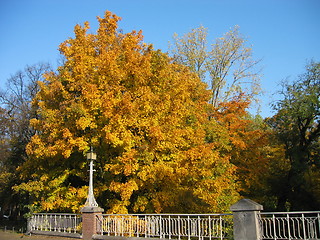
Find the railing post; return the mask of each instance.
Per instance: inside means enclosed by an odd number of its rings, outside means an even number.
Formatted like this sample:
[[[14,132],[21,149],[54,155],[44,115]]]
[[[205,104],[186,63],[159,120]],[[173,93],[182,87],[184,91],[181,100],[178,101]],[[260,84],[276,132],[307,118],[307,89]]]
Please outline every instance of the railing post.
[[[242,199],[230,207],[230,209],[233,213],[234,225],[234,240],[257,240],[261,239],[259,216],[260,211],[263,210],[263,206],[249,199]]]
[[[82,217],[82,239],[87,240],[91,240],[93,235],[97,234],[97,222],[96,215],[102,214],[104,210],[102,208],[98,207],[84,207],[81,209]]]
[[[31,234],[32,229],[33,231],[33,227],[35,224],[34,225],[35,220],[35,216],[33,215],[32,215],[28,218],[27,225],[27,229],[26,234],[29,234],[27,235]]]

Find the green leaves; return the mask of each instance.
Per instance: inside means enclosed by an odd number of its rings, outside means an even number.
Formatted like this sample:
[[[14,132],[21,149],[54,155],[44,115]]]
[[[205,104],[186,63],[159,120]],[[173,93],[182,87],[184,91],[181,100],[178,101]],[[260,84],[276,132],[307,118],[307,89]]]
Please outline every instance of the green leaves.
[[[311,192],[309,186],[310,182],[306,181],[306,173],[312,169],[313,173],[319,171],[318,167],[320,126],[320,112],[319,108],[320,104],[320,89],[319,85],[320,81],[320,64],[315,62],[310,62],[306,68],[306,73],[300,76],[298,80],[292,84],[284,83],[282,92],[283,98],[274,107],[277,113],[270,121],[280,140],[284,144],[287,156],[290,161],[291,166],[286,183],[289,187],[285,196],[285,201],[288,201],[293,209],[300,207],[309,208],[309,206],[319,206],[319,202],[315,201],[319,198]],[[309,196],[307,201],[304,197]]]

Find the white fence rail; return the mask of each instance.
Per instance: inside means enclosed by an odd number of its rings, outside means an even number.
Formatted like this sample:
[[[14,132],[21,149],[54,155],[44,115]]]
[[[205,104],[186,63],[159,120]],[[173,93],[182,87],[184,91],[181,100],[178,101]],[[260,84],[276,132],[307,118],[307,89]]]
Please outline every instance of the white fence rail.
[[[113,215],[111,214],[103,214],[97,216],[97,231],[100,235],[134,237],[143,237],[148,238],[153,237],[173,239],[189,239],[193,238],[204,239],[224,239],[231,238],[233,229],[233,225],[232,214],[122,214]]]
[[[233,239],[233,214],[96,214],[96,232],[102,237],[107,236],[130,237],[155,238],[178,239]],[[261,239],[267,240],[270,239],[278,240],[282,239],[293,240],[311,240],[320,239],[320,211],[315,212],[262,212],[258,214]],[[81,214],[42,213],[38,213],[31,216],[28,223],[29,232],[32,233],[64,236],[81,237],[82,231],[82,221]]]
[[[273,239],[304,240],[311,240],[320,239],[320,212],[274,212],[266,213],[262,212],[260,215],[260,225],[261,229],[262,239]]]
[[[80,234],[82,229],[82,225],[81,214],[72,214],[52,213],[35,213],[37,214],[33,214],[28,223],[29,232],[52,232],[61,233],[56,235],[76,234]]]

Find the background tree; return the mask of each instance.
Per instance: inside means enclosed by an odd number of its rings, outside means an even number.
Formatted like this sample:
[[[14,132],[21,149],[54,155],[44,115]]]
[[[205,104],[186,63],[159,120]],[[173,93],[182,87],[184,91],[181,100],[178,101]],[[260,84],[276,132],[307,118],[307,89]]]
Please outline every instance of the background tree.
[[[19,182],[19,176],[17,175],[16,168],[22,164],[27,158],[25,148],[34,133],[34,131],[29,124],[30,119],[36,117],[36,109],[30,105],[38,90],[37,82],[43,79],[42,75],[51,68],[48,64],[40,63],[31,66],[27,66],[23,71],[19,71],[14,75],[10,77],[6,83],[6,89],[0,91],[0,103],[2,107],[0,113],[1,128],[0,131],[1,156],[0,171],[1,186],[0,191],[0,203],[4,212],[7,214],[14,215],[18,214],[26,203],[23,199],[16,197],[12,190],[12,187]]]
[[[207,29],[201,26],[182,36],[175,35],[173,46],[171,52],[173,56],[174,60],[189,67],[193,71],[197,73],[202,80],[210,79],[208,81],[211,92],[211,98],[210,102],[216,107],[222,102],[229,101],[241,93],[245,93],[252,99],[257,99],[256,96],[261,92],[259,70],[257,67],[259,60],[253,60],[251,47],[247,47],[247,41],[240,33],[237,25],[222,37],[217,39],[211,46],[211,50],[207,50]]]
[[[206,63],[208,58],[207,43],[207,28],[201,26],[198,28],[192,29],[191,32],[187,33],[181,37],[178,36],[178,34],[174,34],[174,41],[173,46],[170,46],[171,53],[175,61],[179,63],[189,67],[191,71],[195,72],[201,80],[205,81],[206,73]]]
[[[272,191],[276,184],[271,184],[275,181],[274,176],[287,171],[287,166],[283,161],[284,155],[284,151],[275,143],[274,138],[270,129],[264,122],[260,116],[253,117],[246,111],[251,101],[244,95],[239,96],[231,101],[220,103],[218,107],[219,110],[213,111],[210,117],[218,122],[220,130],[210,131],[216,134],[220,132],[219,140],[224,143],[224,148],[220,148],[220,152],[229,157],[231,163],[235,165],[236,169],[234,177],[237,180],[238,186],[237,190],[243,197],[252,199],[264,205],[265,209],[275,209],[276,202],[275,198],[276,194]],[[216,141],[217,137],[213,137],[211,141]],[[222,136],[221,129],[225,129]]]
[[[225,211],[237,198],[236,186],[233,176],[235,169],[227,156],[220,155],[216,148],[217,143],[207,142],[207,135],[208,109],[212,107],[208,103],[210,96],[203,82],[185,66],[171,62],[168,56],[142,42],[142,32],[123,33],[117,30],[118,17],[106,11],[104,18],[98,18],[99,26],[96,34],[88,34],[89,24],[74,27],[75,37],[69,39],[60,45],[60,50],[66,60],[56,73],[48,73],[34,101],[34,106],[38,108],[38,117],[30,120],[36,132],[27,147],[29,158],[19,170],[25,182],[14,188],[19,193],[25,192],[34,198],[34,205],[45,211],[77,211],[86,198],[87,167],[84,153],[92,146],[98,152],[96,187],[98,199],[104,208],[113,213],[136,212],[192,212]]]
[[[284,83],[282,93],[283,99],[278,101],[273,108],[278,112],[269,122],[272,127],[277,134],[279,141],[284,144],[286,152],[286,156],[290,163],[290,169],[283,184],[282,194],[279,198],[278,208],[283,209],[287,208],[294,209],[318,209],[320,205],[317,187],[313,188],[319,180],[319,164],[320,108],[320,64],[316,62],[310,62],[306,67],[306,73],[302,75],[293,84]]]
[[[262,121],[258,124],[252,116],[248,113],[248,109],[256,97],[260,90],[259,83],[259,76],[256,66],[260,62],[252,59],[252,49],[247,46],[247,41],[239,32],[239,27],[236,26],[222,37],[217,39],[210,49],[207,45],[207,29],[201,26],[180,37],[177,35],[174,36],[174,45],[171,50],[174,61],[184,65],[197,74],[202,81],[209,82],[209,87],[211,94],[210,102],[213,107],[209,115],[208,130],[208,142],[216,142],[219,138],[219,152],[228,157],[232,163],[236,166],[236,170],[234,178],[238,183],[238,192],[247,197],[251,197],[257,200],[261,200],[263,195],[267,190],[267,177],[269,172],[264,170],[268,169],[269,160],[267,156],[265,145],[269,143],[268,132],[263,126]],[[261,193],[260,197],[255,193]]]

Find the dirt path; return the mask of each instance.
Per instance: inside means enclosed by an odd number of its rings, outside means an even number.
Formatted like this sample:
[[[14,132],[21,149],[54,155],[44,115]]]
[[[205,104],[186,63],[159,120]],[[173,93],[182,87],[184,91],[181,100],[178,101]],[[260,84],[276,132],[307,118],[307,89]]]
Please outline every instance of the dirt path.
[[[37,235],[33,235],[29,236],[24,234],[18,233],[14,233],[9,231],[3,232],[5,231],[0,231],[0,240],[75,240],[75,238],[57,237],[51,236]]]

